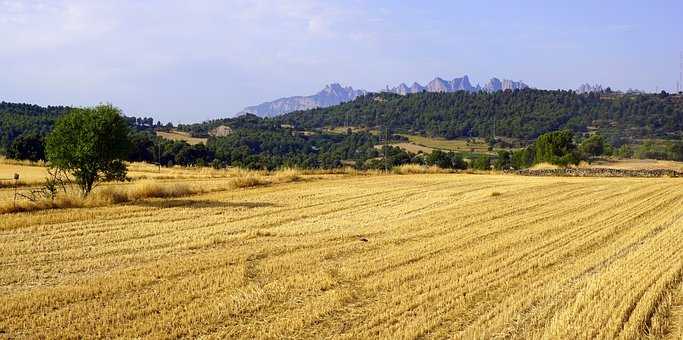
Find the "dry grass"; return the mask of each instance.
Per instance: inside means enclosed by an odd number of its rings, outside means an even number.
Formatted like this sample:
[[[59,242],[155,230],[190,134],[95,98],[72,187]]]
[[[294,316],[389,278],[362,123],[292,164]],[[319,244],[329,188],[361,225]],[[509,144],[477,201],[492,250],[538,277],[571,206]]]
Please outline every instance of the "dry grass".
[[[45,198],[32,201],[21,197],[15,201],[10,199],[0,202],[0,214],[4,214],[51,209],[59,209],[87,207],[91,208],[152,198],[163,198],[180,197],[203,193],[209,191],[203,188],[195,186],[191,186],[185,183],[166,183],[146,181],[142,181],[132,185],[118,184],[110,184],[97,189],[92,194],[87,197],[83,197],[73,188],[65,194],[61,193],[54,199]]]
[[[156,199],[88,209],[52,210],[0,216],[0,330],[10,338],[130,338],[149,337],[270,338],[548,338],[660,338],[666,335],[680,339],[680,318],[683,299],[683,189],[678,179],[531,178],[514,176],[432,174],[428,175],[332,177],[334,179],[259,187],[251,190],[231,190],[173,199]]]
[[[592,167],[603,168],[611,168],[631,170],[665,169],[683,171],[683,162],[659,160],[649,160],[627,159],[612,159],[610,160],[604,160],[593,162]]]
[[[42,184],[48,174],[43,163],[33,163],[22,161],[8,160],[0,157],[0,188],[6,187],[10,187],[14,185],[14,174],[20,174],[19,182],[19,186],[26,186]]]
[[[554,164],[543,162],[542,163],[538,163],[529,168],[533,170],[537,170],[554,169],[558,169],[561,167],[559,166]]]
[[[412,144],[432,149],[437,149],[449,151],[468,152],[489,153],[488,146],[485,140],[478,138],[469,141],[462,139],[457,139],[449,140],[441,138],[435,138],[416,135],[404,135],[409,139]]]
[[[407,175],[410,174],[429,174],[446,173],[453,172],[436,166],[427,166],[416,164],[407,164],[399,166],[393,168],[392,171],[395,174]]]
[[[159,131],[156,132],[157,136],[170,140],[177,141],[177,140],[184,141],[191,145],[202,144],[206,144],[208,138],[202,138],[192,137],[189,133],[173,130],[169,132]]]
[[[35,162],[27,160],[22,160],[8,159],[2,156],[0,156],[0,164],[3,165],[10,165],[31,166],[45,166],[45,164],[43,161],[39,161]]]
[[[248,175],[234,178],[231,182],[231,188],[248,188],[267,185],[271,183],[271,182],[264,179],[263,177],[255,175]]]
[[[212,172],[204,172],[205,177],[190,177],[190,179],[175,178],[171,180],[159,179],[160,178],[138,180],[131,183],[107,183],[100,187],[96,188],[90,196],[86,198],[81,197],[75,187],[69,188],[69,192],[65,194],[60,193],[56,199],[41,199],[34,202],[20,196],[17,201],[13,200],[14,194],[13,190],[0,191],[0,214],[23,212],[50,209],[88,207],[98,207],[153,198],[170,198],[187,196],[210,192],[244,188],[249,188],[307,180],[325,178],[315,175],[325,175],[324,171],[306,171],[294,169],[284,169],[272,172],[245,170],[237,168],[226,170],[220,170],[223,175],[217,176]],[[19,194],[27,192],[24,190],[18,190]]]
[[[422,152],[423,153],[428,154],[435,150],[434,148],[427,147],[408,142],[405,142],[401,143],[397,143],[391,144],[391,146],[396,147],[398,147],[406,151],[417,154],[418,153]],[[375,147],[381,150],[382,146],[380,145]]]

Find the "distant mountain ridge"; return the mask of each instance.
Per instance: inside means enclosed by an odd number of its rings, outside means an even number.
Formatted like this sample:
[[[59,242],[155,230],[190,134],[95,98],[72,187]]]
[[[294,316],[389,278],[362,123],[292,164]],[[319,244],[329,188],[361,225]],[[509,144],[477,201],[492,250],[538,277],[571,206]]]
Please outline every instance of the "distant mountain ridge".
[[[478,84],[474,87],[471,83],[468,76],[464,75],[465,76],[448,81],[438,77],[435,78],[424,86],[414,81],[412,86],[408,87],[404,82],[395,87],[391,88],[387,86],[384,92],[388,92],[403,95],[414,93],[419,93],[424,91],[429,92],[454,92],[458,91],[475,92],[483,91],[490,92],[509,90],[524,89],[529,88],[528,85],[520,81],[519,82],[506,79],[491,78],[483,87]]]
[[[272,117],[295,111],[306,110],[316,108],[324,108],[355,100],[357,97],[367,94],[367,91],[360,89],[356,90],[350,86],[345,87],[337,83],[332,83],[316,94],[308,96],[297,96],[281,98],[243,109],[238,115],[248,113],[263,117]],[[412,93],[429,92],[454,92],[458,91],[477,92],[482,91],[491,92],[530,88],[526,83],[504,79],[492,78],[482,87],[478,84],[474,87],[470,81],[468,75],[448,81],[437,77],[424,86],[416,82],[409,87],[403,83],[393,88],[388,87],[380,92],[389,92],[404,95]]]
[[[336,82],[328,85],[322,90],[314,95],[306,96],[298,96],[281,98],[273,101],[263,103],[258,105],[246,107],[240,114],[251,113],[263,117],[271,117],[294,111],[311,109],[321,107],[327,107],[354,100],[359,96],[363,95],[367,92],[363,90],[355,90],[351,87],[344,87]]]
[[[598,92],[602,92],[604,91],[603,86],[598,84],[592,85],[586,83],[581,85],[577,88],[576,92],[581,94],[586,93]]]

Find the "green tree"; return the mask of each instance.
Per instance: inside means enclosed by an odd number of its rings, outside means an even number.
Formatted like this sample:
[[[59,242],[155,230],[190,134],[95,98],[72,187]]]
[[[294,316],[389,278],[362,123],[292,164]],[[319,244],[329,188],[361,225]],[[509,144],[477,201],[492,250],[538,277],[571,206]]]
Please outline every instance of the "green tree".
[[[25,133],[14,140],[7,151],[7,156],[8,158],[24,160],[36,161],[45,159],[43,140],[42,136],[36,133]]]
[[[426,164],[431,165],[437,166],[444,169],[450,168],[452,167],[451,160],[447,153],[437,149],[432,151],[426,158]]]
[[[491,159],[488,155],[482,154],[472,160],[472,168],[478,170],[491,170]]]
[[[598,156],[602,155],[605,151],[606,147],[605,145],[605,141],[603,137],[597,134],[595,134],[584,140],[580,145],[580,149],[582,153],[588,156]]]
[[[534,163],[535,159],[534,160],[535,154],[535,145],[533,144],[527,147],[514,151],[511,156],[511,167],[515,169],[522,169],[530,167]]]
[[[506,150],[500,150],[502,151],[498,151],[498,154],[496,159],[494,163],[494,167],[498,170],[507,170],[511,167],[512,161],[512,153]]]
[[[669,151],[671,155],[671,159],[678,161],[683,161],[683,142],[679,141],[675,141],[671,145],[670,144]]]
[[[568,130],[563,130],[543,134],[536,140],[535,145],[536,150],[535,159],[535,163],[545,162],[565,166],[569,164],[578,164],[580,159],[577,154],[576,150],[576,146],[573,141],[573,133]]]
[[[102,181],[125,180],[127,170],[124,161],[129,153],[130,143],[128,138],[129,128],[119,109],[111,105],[100,105],[93,108],[83,108],[73,109],[69,113],[58,119],[53,130],[46,139],[46,154],[50,166],[67,172],[71,174],[82,191],[83,196],[87,196],[98,182]]]
[[[463,170],[467,169],[468,165],[463,158],[461,154],[450,151],[448,154],[451,160],[451,164],[453,169],[456,169]]]

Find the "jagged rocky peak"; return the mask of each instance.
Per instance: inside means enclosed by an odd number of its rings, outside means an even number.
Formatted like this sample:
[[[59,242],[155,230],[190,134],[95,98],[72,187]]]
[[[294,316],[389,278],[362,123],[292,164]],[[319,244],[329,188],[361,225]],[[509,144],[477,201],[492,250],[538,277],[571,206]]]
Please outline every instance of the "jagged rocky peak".
[[[335,105],[353,100],[359,96],[363,95],[367,92],[363,90],[355,90],[351,87],[345,87],[338,83],[332,83],[327,85],[319,92],[313,95],[307,96],[298,96],[281,98],[276,100],[245,108],[240,114],[251,113],[262,117],[275,116],[299,110],[305,110],[320,107],[326,107]]]
[[[410,93],[410,89],[405,83],[401,83],[397,88],[398,94],[404,95],[408,93]],[[387,88],[388,90],[388,87]]]
[[[497,78],[492,78],[483,88],[479,85],[475,86],[472,85],[468,76],[466,75],[460,78],[455,78],[451,81],[447,81],[439,77],[436,77],[425,86],[415,83],[411,87],[406,90],[405,84],[403,83],[396,87],[391,88],[387,86],[386,91],[403,95],[411,93],[418,93],[423,91],[434,92],[454,92],[458,91],[477,92],[482,90],[490,92],[500,91],[509,89],[511,90],[528,88],[528,86],[522,82],[517,82],[505,79],[501,80]]]
[[[321,107],[327,107],[354,100],[358,97],[367,93],[363,90],[356,90],[349,86],[344,86],[338,83],[332,83],[327,85],[319,92],[313,95],[286,97],[245,108],[240,114],[251,113],[262,117],[275,116],[294,111],[311,109]],[[385,91],[402,95],[414,93],[429,92],[449,92],[462,91],[473,92],[486,91],[491,92],[511,89],[511,90],[528,88],[527,84],[504,79],[493,78],[484,86],[472,86],[468,75],[448,81],[437,76],[425,86],[415,82],[409,87],[404,83],[392,88],[387,86]]]
[[[410,88],[408,93],[417,93],[421,92],[425,90],[425,88],[416,82],[414,82]]]
[[[474,89],[471,84],[467,75],[465,75],[461,78],[456,78],[451,81],[452,85],[452,89],[455,91],[463,90],[466,91],[471,91]]]
[[[426,88],[428,92],[451,92],[451,84],[448,82],[438,77],[437,77],[431,81],[427,84]]]
[[[518,90],[525,89],[529,87],[528,85],[520,81],[518,82],[506,79],[501,80],[495,77],[490,79],[488,83],[483,87],[485,91],[490,92],[502,91],[509,90]]]

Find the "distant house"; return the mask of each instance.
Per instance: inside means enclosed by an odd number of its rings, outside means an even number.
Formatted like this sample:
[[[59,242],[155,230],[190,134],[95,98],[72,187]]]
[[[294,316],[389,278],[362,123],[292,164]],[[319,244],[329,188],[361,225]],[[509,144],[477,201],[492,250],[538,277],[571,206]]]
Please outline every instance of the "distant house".
[[[227,136],[232,133],[232,129],[228,126],[224,125],[220,125],[209,132],[210,135],[216,137],[223,137]]]

